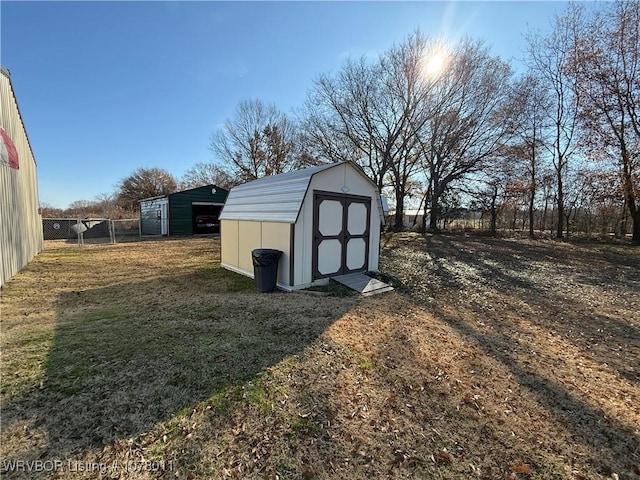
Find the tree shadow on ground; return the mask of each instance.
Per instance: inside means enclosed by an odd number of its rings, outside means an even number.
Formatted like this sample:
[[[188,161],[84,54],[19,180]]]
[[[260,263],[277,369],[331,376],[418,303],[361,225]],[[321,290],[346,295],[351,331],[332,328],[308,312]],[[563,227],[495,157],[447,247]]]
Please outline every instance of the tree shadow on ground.
[[[575,367],[564,363],[572,354],[596,365],[596,374],[590,381],[603,382],[598,372],[610,372],[619,378],[618,384],[630,392],[640,383],[640,329],[638,325],[637,292],[640,287],[640,256],[628,254],[630,247],[580,246],[566,246],[552,242],[522,242],[499,239],[484,239],[442,235],[420,240],[414,237],[395,245],[385,266],[407,283],[410,294],[437,318],[446,322],[470,342],[501,363],[526,390],[579,442],[601,452],[603,460],[590,459],[595,468],[601,475],[610,475],[612,468],[634,471],[640,461],[640,439],[628,422],[620,422],[574,384],[583,382],[578,361]],[[557,340],[570,351],[548,349],[545,341],[552,343]],[[610,392],[614,401],[618,393]]]
[[[315,297],[281,293],[255,294],[250,280],[219,269],[215,272],[203,268],[190,274],[166,276],[134,282],[123,281],[108,287],[64,292],[58,297],[56,327],[40,386],[3,406],[3,429],[7,438],[24,437],[21,441],[3,447],[5,463],[15,460],[67,461],[68,458],[84,458],[119,440],[135,437],[181,412],[189,412],[201,402],[247,381],[260,372],[304,348],[358,302],[356,298]],[[6,472],[31,478],[51,471]]]
[[[496,314],[495,306],[500,311],[510,310],[526,316],[528,321],[545,329],[551,329],[578,346],[596,361],[610,366],[629,382],[640,383],[640,305],[636,292],[640,289],[640,256],[631,254],[633,247],[597,245],[582,245],[574,246],[556,242],[516,241],[501,239],[443,235],[431,237],[423,241],[407,241],[406,247],[419,249],[427,254],[412,265],[413,274],[402,273],[400,277],[408,281],[410,290],[418,299],[435,298],[453,304],[465,305],[492,325],[504,326],[504,318]],[[510,301],[511,305],[491,305],[496,298]]]
[[[585,445],[599,454],[588,460],[599,474],[608,476],[615,472],[630,472],[637,467],[640,457],[640,438],[629,425],[625,425],[601,409],[589,404],[563,385],[545,376],[520,355],[514,353],[513,338],[514,327],[508,327],[494,334],[481,331],[463,318],[441,310],[436,315],[455,329],[473,344],[480,348],[507,368],[521,386],[534,395],[538,403],[551,414],[554,424],[570,432],[572,441]],[[541,352],[533,352],[534,356]]]

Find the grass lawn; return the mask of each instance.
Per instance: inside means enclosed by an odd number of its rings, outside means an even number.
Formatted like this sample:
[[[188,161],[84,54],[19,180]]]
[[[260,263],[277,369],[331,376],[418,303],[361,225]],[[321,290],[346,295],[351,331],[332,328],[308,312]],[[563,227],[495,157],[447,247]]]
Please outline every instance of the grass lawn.
[[[0,475],[9,478],[286,478],[297,479],[434,478],[541,479],[640,478],[640,253],[632,247],[448,236],[423,238],[407,234],[384,237],[381,270],[403,284],[396,292],[370,297],[254,292],[253,281],[219,267],[219,239],[209,237],[72,248],[49,247],[2,289]]]

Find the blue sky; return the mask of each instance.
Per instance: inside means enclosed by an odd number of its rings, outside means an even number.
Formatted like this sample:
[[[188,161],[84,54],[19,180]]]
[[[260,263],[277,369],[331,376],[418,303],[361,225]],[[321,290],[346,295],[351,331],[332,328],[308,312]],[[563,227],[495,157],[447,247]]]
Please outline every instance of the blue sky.
[[[554,13],[564,10],[564,2],[191,2],[176,1],[146,2],[33,2],[0,0],[0,63],[8,68],[38,166],[40,202],[63,208],[75,200],[93,200],[98,194],[114,192],[117,182],[139,167],[163,167],[178,178],[195,163],[215,160],[209,148],[210,134],[232,115],[240,100],[257,98],[288,112],[302,104],[316,75],[338,70],[348,56],[377,55],[419,28],[429,36],[446,38],[453,43],[464,35],[485,40],[493,53],[513,62],[516,70],[525,45],[524,34],[529,28],[547,31]]]

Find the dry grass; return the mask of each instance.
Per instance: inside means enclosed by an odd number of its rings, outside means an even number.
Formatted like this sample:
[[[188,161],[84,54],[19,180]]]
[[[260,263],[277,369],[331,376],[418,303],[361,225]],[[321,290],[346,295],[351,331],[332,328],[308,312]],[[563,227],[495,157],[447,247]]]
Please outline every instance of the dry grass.
[[[640,302],[640,252],[631,248],[534,241],[398,235],[384,239],[382,270],[404,282],[407,290],[369,298],[253,293],[252,281],[219,268],[219,241],[207,238],[45,251],[2,290],[2,473],[17,478],[503,478],[640,478]],[[54,472],[50,464],[8,471],[6,461],[60,461]]]

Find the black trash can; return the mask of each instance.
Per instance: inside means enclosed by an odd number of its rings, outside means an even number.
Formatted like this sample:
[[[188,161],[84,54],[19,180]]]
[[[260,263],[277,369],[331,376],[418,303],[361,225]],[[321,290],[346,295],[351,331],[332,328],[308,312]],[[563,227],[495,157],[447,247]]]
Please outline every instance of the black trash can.
[[[252,257],[254,269],[254,282],[257,290],[261,292],[272,292],[276,288],[278,265],[279,259],[283,252],[272,249],[256,249],[252,251]]]

